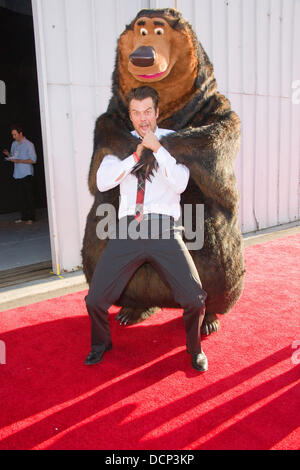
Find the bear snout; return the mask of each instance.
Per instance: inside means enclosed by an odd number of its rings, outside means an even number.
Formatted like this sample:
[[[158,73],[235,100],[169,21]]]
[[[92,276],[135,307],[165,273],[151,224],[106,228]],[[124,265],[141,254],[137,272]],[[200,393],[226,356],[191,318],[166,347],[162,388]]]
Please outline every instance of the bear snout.
[[[132,53],[129,58],[133,65],[137,66],[138,67],[148,67],[153,65],[155,60],[155,53],[154,49],[150,46],[141,46]]]

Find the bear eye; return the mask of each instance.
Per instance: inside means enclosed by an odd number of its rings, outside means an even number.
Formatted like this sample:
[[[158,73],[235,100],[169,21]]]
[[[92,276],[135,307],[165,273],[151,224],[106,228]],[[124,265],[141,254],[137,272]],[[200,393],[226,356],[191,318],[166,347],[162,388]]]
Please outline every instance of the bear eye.
[[[157,28],[154,30],[155,34],[160,35],[164,34],[164,32],[163,28]]]
[[[147,29],[143,28],[141,28],[140,33],[141,35],[146,36],[148,33]]]

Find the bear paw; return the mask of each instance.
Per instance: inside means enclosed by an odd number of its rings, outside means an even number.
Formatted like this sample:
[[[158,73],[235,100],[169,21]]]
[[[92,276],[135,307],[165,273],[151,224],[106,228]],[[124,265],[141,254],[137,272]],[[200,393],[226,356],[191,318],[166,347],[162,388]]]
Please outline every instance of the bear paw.
[[[139,323],[145,320],[160,310],[161,310],[161,307],[151,307],[147,309],[143,308],[136,308],[122,307],[122,308],[116,317],[116,321],[117,321],[121,324],[119,325],[127,326]]]
[[[206,312],[206,314],[201,327],[201,334],[204,336],[208,336],[219,331],[221,327],[220,322],[215,314],[207,314]]]

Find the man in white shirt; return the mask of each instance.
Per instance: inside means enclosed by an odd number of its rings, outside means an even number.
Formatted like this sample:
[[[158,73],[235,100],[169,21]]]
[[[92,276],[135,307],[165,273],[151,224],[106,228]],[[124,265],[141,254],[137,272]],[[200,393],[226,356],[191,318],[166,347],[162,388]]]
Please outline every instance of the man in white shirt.
[[[187,350],[191,355],[193,368],[201,372],[206,371],[208,367],[207,358],[202,350],[200,329],[204,318],[206,293],[202,288],[201,282],[193,260],[175,224],[180,216],[180,194],[185,191],[190,176],[188,167],[178,163],[159,142],[159,138],[173,131],[157,128],[157,120],[159,113],[157,92],[150,87],[144,86],[132,90],[128,96],[129,115],[134,128],[132,134],[141,139],[134,153],[122,161],[117,156],[107,155],[103,160],[97,172],[97,184],[99,191],[107,191],[120,185],[119,227],[124,221],[127,226],[132,223],[140,226],[143,233],[142,227],[156,219],[167,219],[170,223],[170,238],[164,239],[160,231],[159,237],[152,238],[148,229],[149,238],[134,239],[129,237],[109,239],[96,267],[90,286],[89,293],[85,299],[88,312],[91,319],[91,350],[85,361],[86,366],[101,362],[104,352],[112,348],[108,316],[108,310],[120,296],[135,271],[145,262],[150,262],[160,275],[171,288],[176,302],[184,309],[183,313]],[[144,149],[152,150],[155,159],[150,178],[145,167],[142,154]],[[140,164],[141,169],[135,172]]]
[[[26,138],[23,134],[23,128],[19,125],[11,125],[11,132],[14,142],[12,143],[10,152],[6,149],[2,152],[6,155],[6,159],[14,164],[14,170],[13,177],[17,184],[20,208],[21,212],[21,218],[16,220],[15,223],[20,223],[23,221],[27,224],[31,225],[35,218],[34,190],[33,185],[33,180],[34,170],[33,165],[35,165],[37,161],[37,157],[34,144],[28,140]]]

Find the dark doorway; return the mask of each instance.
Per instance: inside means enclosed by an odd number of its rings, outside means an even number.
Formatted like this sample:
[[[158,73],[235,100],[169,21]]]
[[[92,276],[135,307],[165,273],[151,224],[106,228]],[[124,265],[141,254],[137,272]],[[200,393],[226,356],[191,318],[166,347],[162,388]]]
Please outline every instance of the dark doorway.
[[[43,148],[42,142],[35,45],[31,0],[0,0],[0,88],[1,92],[0,101],[0,232],[0,288],[3,275],[7,276],[10,269],[27,268],[27,272],[34,271],[39,264],[43,263],[50,266],[51,259],[45,183]],[[37,220],[31,227],[24,224],[14,224],[14,220],[19,218],[19,205],[13,173],[14,165],[4,159],[3,149],[10,150],[12,142],[10,127],[14,123],[20,123],[23,127],[26,138],[34,143],[38,159],[34,169],[34,193],[37,212]]]

